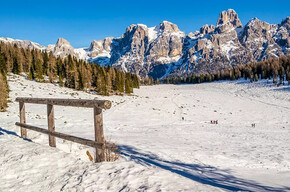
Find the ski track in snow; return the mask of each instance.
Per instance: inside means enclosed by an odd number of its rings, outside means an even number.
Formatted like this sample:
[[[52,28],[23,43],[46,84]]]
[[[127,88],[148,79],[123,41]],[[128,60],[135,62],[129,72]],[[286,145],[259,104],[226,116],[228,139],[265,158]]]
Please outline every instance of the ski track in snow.
[[[134,90],[133,96],[117,96],[105,97],[59,87],[52,84],[42,84],[26,80],[22,77],[14,75],[9,77],[10,95],[10,101],[8,111],[0,114],[0,191],[240,191],[290,191],[290,116],[290,86],[276,87],[263,81],[250,84],[243,80],[230,82],[229,81],[208,83],[193,85],[163,85],[142,87]],[[48,147],[48,136],[28,130],[28,141],[19,137],[19,128],[14,125],[19,119],[19,105],[14,99],[19,96],[95,99],[95,98],[112,100],[113,104],[112,108],[104,112],[104,130],[105,136],[118,144],[121,150],[122,157],[117,162],[107,162],[96,164],[89,162],[86,151],[95,152],[92,148],[58,139],[56,148]],[[55,106],[56,131],[67,133],[93,140],[93,109],[65,107]],[[47,128],[46,105],[40,105],[26,104],[26,123]],[[218,120],[219,124],[210,124],[210,120]],[[251,123],[256,123],[256,127],[252,128]]]

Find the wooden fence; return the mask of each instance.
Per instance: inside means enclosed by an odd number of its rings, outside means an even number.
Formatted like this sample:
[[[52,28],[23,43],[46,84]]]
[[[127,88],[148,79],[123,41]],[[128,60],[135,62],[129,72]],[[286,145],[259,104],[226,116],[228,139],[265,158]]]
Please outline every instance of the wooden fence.
[[[27,138],[27,129],[28,129],[50,135],[49,136],[49,145],[52,147],[56,147],[56,143],[55,138],[56,137],[78,143],[96,148],[96,155],[95,162],[101,162],[105,160],[104,147],[105,142],[103,130],[103,118],[102,109],[111,109],[111,102],[107,100],[93,100],[71,99],[64,99],[42,98],[32,98],[18,97],[15,101],[19,102],[20,116],[20,122],[16,122],[16,126],[20,126],[21,132],[21,137]],[[67,106],[77,107],[94,108],[94,121],[95,137],[95,141],[82,138],[62,133],[57,132],[55,131],[54,112],[54,105]],[[25,103],[40,104],[46,104],[47,108],[48,130],[38,127],[26,124],[25,113]]]

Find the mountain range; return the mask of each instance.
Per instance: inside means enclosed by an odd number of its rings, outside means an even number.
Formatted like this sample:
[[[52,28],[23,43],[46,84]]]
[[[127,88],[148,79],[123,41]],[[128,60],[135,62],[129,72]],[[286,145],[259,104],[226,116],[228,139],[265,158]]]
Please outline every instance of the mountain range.
[[[209,73],[228,68],[232,66],[255,62],[285,55],[290,54],[290,16],[283,20],[278,24],[270,24],[255,18],[251,19],[244,27],[234,9],[229,9],[220,13],[216,25],[205,25],[201,27],[199,31],[187,34],[180,30],[177,25],[167,21],[161,22],[158,26],[152,27],[148,27],[143,24],[136,24],[128,26],[124,34],[119,38],[109,37],[98,41],[94,40],[88,48],[73,48],[68,41],[62,38],[58,39],[56,44],[45,46],[26,40],[19,40],[8,38],[0,38],[0,41],[5,42],[14,43],[21,47],[53,52],[54,56],[65,57],[71,54],[78,58],[103,65],[109,65],[127,72],[131,72],[137,74],[142,78],[149,76],[155,78],[159,78]]]

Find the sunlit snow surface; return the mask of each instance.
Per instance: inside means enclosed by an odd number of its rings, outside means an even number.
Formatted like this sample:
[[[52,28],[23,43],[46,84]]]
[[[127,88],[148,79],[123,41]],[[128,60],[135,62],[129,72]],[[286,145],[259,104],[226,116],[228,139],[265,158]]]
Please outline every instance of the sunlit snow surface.
[[[0,191],[152,191],[225,191],[229,190],[270,191],[283,191],[290,190],[290,89],[289,85],[277,87],[264,81],[252,84],[245,80],[208,83],[193,85],[163,85],[143,87],[134,90],[134,96],[118,96],[104,97],[60,87],[50,84],[42,84],[26,80],[22,77],[10,75],[9,80],[11,102],[7,112],[0,113]],[[17,96],[92,99],[96,97],[100,99],[110,99],[113,103],[112,108],[104,112],[104,128],[105,136],[120,146],[122,153],[122,158],[115,162],[108,162],[96,164],[89,162],[86,151],[95,152],[91,148],[58,139],[56,148],[49,148],[48,143],[48,136],[28,130],[28,137],[32,142],[19,138],[19,128],[14,125],[19,119],[19,108],[18,103],[14,101]],[[93,109],[74,108],[55,106],[56,131],[67,133],[86,138],[93,139]],[[26,123],[47,128],[46,106],[26,104]],[[218,120],[218,125],[210,124],[210,120]],[[251,127],[251,123],[256,123],[256,128]]]

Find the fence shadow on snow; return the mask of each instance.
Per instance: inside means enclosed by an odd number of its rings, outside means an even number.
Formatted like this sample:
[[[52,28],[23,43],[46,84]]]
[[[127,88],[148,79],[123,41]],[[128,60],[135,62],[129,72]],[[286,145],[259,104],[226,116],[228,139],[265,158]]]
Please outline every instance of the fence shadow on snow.
[[[169,161],[161,159],[153,154],[139,152],[136,148],[130,146],[124,145],[120,145],[119,147],[121,154],[131,159],[137,163],[144,165],[150,166],[154,166],[170,171],[179,175],[200,183],[216,187],[227,190],[234,191],[282,191],[286,191],[290,190],[290,187],[272,187],[263,185],[258,183],[254,181],[236,177],[232,175],[230,170],[226,169],[219,169],[215,167],[211,166],[195,164],[188,164],[180,162]],[[0,127],[0,137],[5,134],[12,135],[23,139],[27,141],[32,141],[29,139],[25,139],[19,136],[16,132],[10,131]]]
[[[1,127],[0,128],[0,136],[6,134],[15,136],[22,139],[26,141],[32,142],[32,140],[25,138],[23,138],[16,133],[17,132],[7,130]]]
[[[230,170],[224,169],[219,169],[215,167],[203,165],[195,164],[185,164],[187,163],[169,161],[158,158],[155,154],[148,154],[140,152],[135,148],[130,146],[122,145],[118,147],[120,148],[121,154],[131,159],[137,163],[149,166],[155,166],[172,172],[192,180],[200,183],[216,187],[227,190],[234,191],[283,191],[290,190],[290,187],[272,187],[263,185],[251,180],[248,180],[236,177],[232,175]]]

